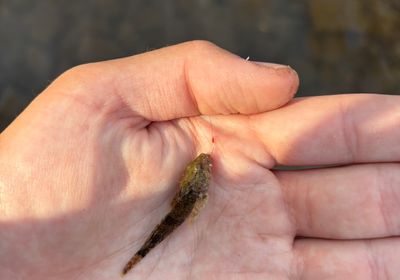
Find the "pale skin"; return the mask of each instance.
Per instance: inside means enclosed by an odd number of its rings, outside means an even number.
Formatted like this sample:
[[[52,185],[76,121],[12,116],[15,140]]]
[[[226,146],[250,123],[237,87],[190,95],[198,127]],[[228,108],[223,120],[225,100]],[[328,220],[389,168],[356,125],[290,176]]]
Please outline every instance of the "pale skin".
[[[186,222],[151,252],[127,275],[126,279],[395,279],[400,275],[400,217],[400,128],[400,97],[381,95],[344,95],[292,99],[298,85],[297,73],[285,66],[256,64],[233,55],[207,42],[190,42],[136,56],[81,66],[66,72],[44,90],[0,136],[0,279],[120,279],[121,269],[168,210],[184,166],[200,152],[212,153],[213,170],[208,202],[193,223]],[[278,165],[343,165],[310,170],[280,171],[272,169]]]

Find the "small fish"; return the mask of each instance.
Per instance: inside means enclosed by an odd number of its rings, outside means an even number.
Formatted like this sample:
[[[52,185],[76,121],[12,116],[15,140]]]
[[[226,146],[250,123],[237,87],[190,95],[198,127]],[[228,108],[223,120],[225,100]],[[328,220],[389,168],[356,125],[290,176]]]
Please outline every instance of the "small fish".
[[[171,202],[172,209],[155,228],[142,246],[123,268],[122,275],[126,274],[157,245],[160,243],[190,216],[194,219],[205,205],[208,198],[208,188],[211,177],[211,155],[202,153],[190,163],[189,163],[179,184],[179,190]]]

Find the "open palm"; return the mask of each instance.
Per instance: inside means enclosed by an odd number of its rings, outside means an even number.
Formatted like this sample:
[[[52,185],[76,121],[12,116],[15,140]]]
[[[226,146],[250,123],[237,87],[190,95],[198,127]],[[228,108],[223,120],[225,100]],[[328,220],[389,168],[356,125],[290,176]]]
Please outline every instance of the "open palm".
[[[398,209],[400,178],[398,169],[400,132],[396,131],[400,118],[397,97],[366,95],[349,95],[299,99],[289,102],[298,86],[297,75],[289,67],[245,61],[206,42],[192,42],[128,58],[80,66],[65,73],[45,90],[0,136],[0,273],[1,279],[119,279],[122,268],[169,209],[185,165],[201,152],[212,153],[213,170],[208,203],[195,221],[185,223],[141,261],[125,278],[133,279],[395,279],[400,244],[397,238],[400,223],[396,215]],[[315,166],[352,164],[346,166],[293,171],[273,170],[278,164]]]

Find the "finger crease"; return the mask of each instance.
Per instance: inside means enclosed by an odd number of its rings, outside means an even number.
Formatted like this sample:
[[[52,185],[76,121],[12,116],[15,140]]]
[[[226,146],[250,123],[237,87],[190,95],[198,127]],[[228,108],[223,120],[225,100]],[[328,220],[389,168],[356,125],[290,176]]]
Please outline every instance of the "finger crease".
[[[376,188],[378,191],[379,200],[378,205],[380,213],[381,214],[383,223],[384,223],[385,229],[387,232],[391,233],[393,228],[391,224],[390,218],[386,210],[388,205],[384,195],[384,189],[383,184],[385,185],[385,183],[381,183],[382,178],[386,177],[385,176],[384,174],[381,174],[381,170],[378,166],[375,181]]]
[[[355,162],[356,156],[356,147],[358,147],[358,137],[356,127],[347,108],[344,104],[340,104],[341,117],[343,136],[343,141],[347,151],[348,151],[349,161],[350,162]]]
[[[368,265],[370,269],[371,279],[374,280],[380,279],[379,276],[379,263],[376,257],[375,258],[375,253],[373,249],[372,242],[371,240],[366,240],[365,243],[365,248],[367,256]]]
[[[184,91],[188,94],[192,104],[195,108],[197,111],[197,113],[200,113],[200,109],[199,108],[198,103],[193,90],[191,81],[189,73],[189,69],[187,61],[187,60],[185,57],[183,64],[183,69],[184,87]]]

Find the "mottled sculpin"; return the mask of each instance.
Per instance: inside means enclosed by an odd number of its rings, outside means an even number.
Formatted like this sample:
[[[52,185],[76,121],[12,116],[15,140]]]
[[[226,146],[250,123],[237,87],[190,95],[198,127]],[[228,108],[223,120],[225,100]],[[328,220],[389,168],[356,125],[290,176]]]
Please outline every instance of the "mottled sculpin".
[[[211,177],[211,155],[202,153],[187,166],[179,185],[179,190],[173,199],[171,204],[172,208],[169,212],[155,228],[142,246],[123,268],[122,275],[124,275],[130,270],[156,246],[160,243],[179,226],[190,216],[194,218],[197,216],[202,207],[206,204],[208,196],[208,188]]]

